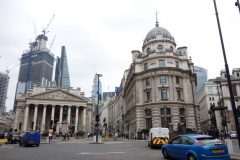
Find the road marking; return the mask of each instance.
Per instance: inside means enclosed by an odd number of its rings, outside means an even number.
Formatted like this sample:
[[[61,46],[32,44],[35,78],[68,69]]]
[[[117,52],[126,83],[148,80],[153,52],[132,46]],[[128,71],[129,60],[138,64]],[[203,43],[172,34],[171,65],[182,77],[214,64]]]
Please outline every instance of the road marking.
[[[79,154],[113,154],[120,153],[121,154],[126,152],[113,152],[99,153],[95,153],[87,152],[84,152],[80,153],[76,153]]]
[[[117,145],[115,146],[109,146],[107,147],[112,147],[125,146],[133,146],[131,145]]]

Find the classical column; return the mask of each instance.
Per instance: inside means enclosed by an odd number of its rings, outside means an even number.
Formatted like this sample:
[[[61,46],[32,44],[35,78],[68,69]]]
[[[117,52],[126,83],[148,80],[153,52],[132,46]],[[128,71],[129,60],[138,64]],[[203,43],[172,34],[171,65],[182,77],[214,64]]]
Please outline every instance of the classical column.
[[[54,119],[55,109],[55,105],[52,105],[51,120],[53,120],[53,125],[54,123]]]
[[[36,130],[37,116],[38,108],[38,104],[35,104],[34,117],[34,125],[33,130]]]
[[[59,118],[60,128],[62,124],[63,109],[63,105],[60,105],[60,120]]]
[[[46,109],[47,105],[43,105],[43,113],[42,118],[41,131],[44,132],[45,128],[46,124],[45,126],[46,113]]]
[[[29,113],[29,104],[27,104],[25,108],[24,122],[23,132],[24,130],[26,133],[27,129],[27,125]]]
[[[89,121],[89,125],[88,129],[89,127],[88,131],[91,132],[91,120],[92,122],[91,115],[91,110],[88,110],[88,115]],[[109,123],[109,122],[108,121],[108,123]]]
[[[83,131],[85,131],[86,123],[86,108],[84,106],[83,111]]]
[[[79,110],[79,106],[76,106],[76,110],[75,123],[75,134],[78,130],[78,118]]]
[[[153,107],[151,111],[152,113],[152,127],[154,128],[155,127],[159,127],[160,125],[160,111],[158,107],[154,107],[154,109]]]
[[[67,121],[69,126],[70,126],[70,122],[71,110],[71,106],[68,106],[68,121]]]
[[[16,111],[14,125],[14,130],[17,129],[18,130],[19,129],[18,124],[19,123],[18,120],[20,110],[19,107],[21,106],[16,106]]]

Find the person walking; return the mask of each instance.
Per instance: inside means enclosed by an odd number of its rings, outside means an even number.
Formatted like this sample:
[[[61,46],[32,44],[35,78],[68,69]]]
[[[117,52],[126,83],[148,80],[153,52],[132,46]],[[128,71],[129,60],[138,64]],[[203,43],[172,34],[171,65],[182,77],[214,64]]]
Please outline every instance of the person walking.
[[[63,141],[66,141],[66,138],[67,134],[66,132],[63,136]]]
[[[87,134],[88,138],[90,137],[90,133]]]
[[[118,137],[118,133],[116,132],[115,131],[114,140],[115,141],[117,141]]]
[[[218,129],[213,126],[215,125],[210,125],[210,128],[208,132],[208,135],[210,135],[215,138],[217,138],[215,139],[219,138],[219,133]]]

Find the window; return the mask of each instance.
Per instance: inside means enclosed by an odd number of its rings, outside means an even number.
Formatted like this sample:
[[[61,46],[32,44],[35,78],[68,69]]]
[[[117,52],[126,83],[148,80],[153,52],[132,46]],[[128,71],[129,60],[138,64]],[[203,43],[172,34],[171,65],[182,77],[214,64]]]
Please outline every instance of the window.
[[[150,85],[150,79],[148,77],[146,80],[146,86],[149,85]]]
[[[179,68],[179,62],[177,61],[175,61],[176,68]]]
[[[158,52],[162,53],[163,51],[163,47],[164,46],[160,45],[158,47]]]
[[[148,91],[147,93],[146,91],[147,101],[150,101],[150,91]]]
[[[151,127],[152,129],[152,118],[146,118],[146,128],[150,129]]]
[[[181,98],[181,91],[179,90],[177,90],[177,94],[179,101]]]
[[[179,77],[176,77],[176,84],[179,84]]]
[[[173,52],[173,48],[174,47],[170,46],[170,52]]]
[[[166,89],[162,89],[161,92],[161,98],[163,99],[167,99],[167,90]]]
[[[169,128],[169,123],[171,123],[171,117],[161,117],[161,121],[162,127]]]
[[[226,79],[226,74],[224,76]]]
[[[171,113],[171,112],[170,108],[161,108],[161,115],[170,115]]]
[[[210,86],[209,85],[208,90],[212,90],[212,86]]]
[[[189,138],[185,136],[182,136],[180,142],[180,144],[189,145],[190,145],[194,144],[193,140],[192,140]]]
[[[234,96],[238,96],[237,95],[236,85],[232,85],[232,89],[233,93]]]
[[[160,76],[160,83],[166,83],[166,76]]]
[[[214,101],[214,97],[212,97],[213,102]]]
[[[151,116],[151,109],[147,109],[145,112],[146,112],[146,116]]]
[[[211,101],[211,97],[209,97],[210,102]]]
[[[147,53],[148,55],[151,54],[150,48],[147,48]]]
[[[159,60],[159,66],[161,67],[165,67],[165,65],[164,60]]]
[[[180,138],[182,137],[178,137],[174,139],[170,142],[173,144],[179,144],[180,142]]]
[[[180,116],[181,115],[185,115],[185,109],[184,108],[180,108],[179,111]]]
[[[237,73],[237,77],[239,77],[239,73]]]
[[[182,123],[186,123],[185,117],[180,117],[180,122]]]
[[[145,63],[144,66],[144,70],[147,70],[148,68],[148,63]]]

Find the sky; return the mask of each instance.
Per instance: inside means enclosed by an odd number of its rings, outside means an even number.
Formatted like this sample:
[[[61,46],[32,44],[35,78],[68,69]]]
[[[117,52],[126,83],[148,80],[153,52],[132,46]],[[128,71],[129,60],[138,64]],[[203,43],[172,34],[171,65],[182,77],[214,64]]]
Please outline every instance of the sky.
[[[158,13],[158,18],[159,26],[167,29],[175,39],[177,47],[188,46],[188,54],[192,59],[195,66],[203,67],[208,70],[208,79],[219,77],[221,69],[225,68],[213,0],[121,0],[23,0],[0,0],[0,68],[0,72],[6,72],[6,69],[10,69],[19,64],[23,51],[29,49],[29,44],[30,40],[34,41],[35,35],[33,21],[35,21],[37,34],[41,34],[42,29],[45,28],[55,13],[54,18],[48,29],[48,38],[47,47],[49,47],[55,35],[56,37],[51,49],[55,56],[61,56],[61,46],[65,46],[67,54],[71,86],[74,88],[80,87],[82,92],[85,92],[85,97],[90,97],[93,83],[94,76],[97,72],[103,75],[100,79],[102,83],[102,92],[114,91],[116,86],[119,86],[125,70],[128,69],[132,61],[131,50],[137,50],[142,51],[143,40],[149,31],[155,27],[156,19],[156,10]],[[240,68],[240,57],[239,53],[240,35],[240,16],[238,8],[234,4],[236,0],[216,0],[228,63],[230,71],[234,68]],[[19,65],[10,71],[9,75],[10,79],[9,84],[6,105],[8,111],[13,108],[14,98],[19,70]]]

